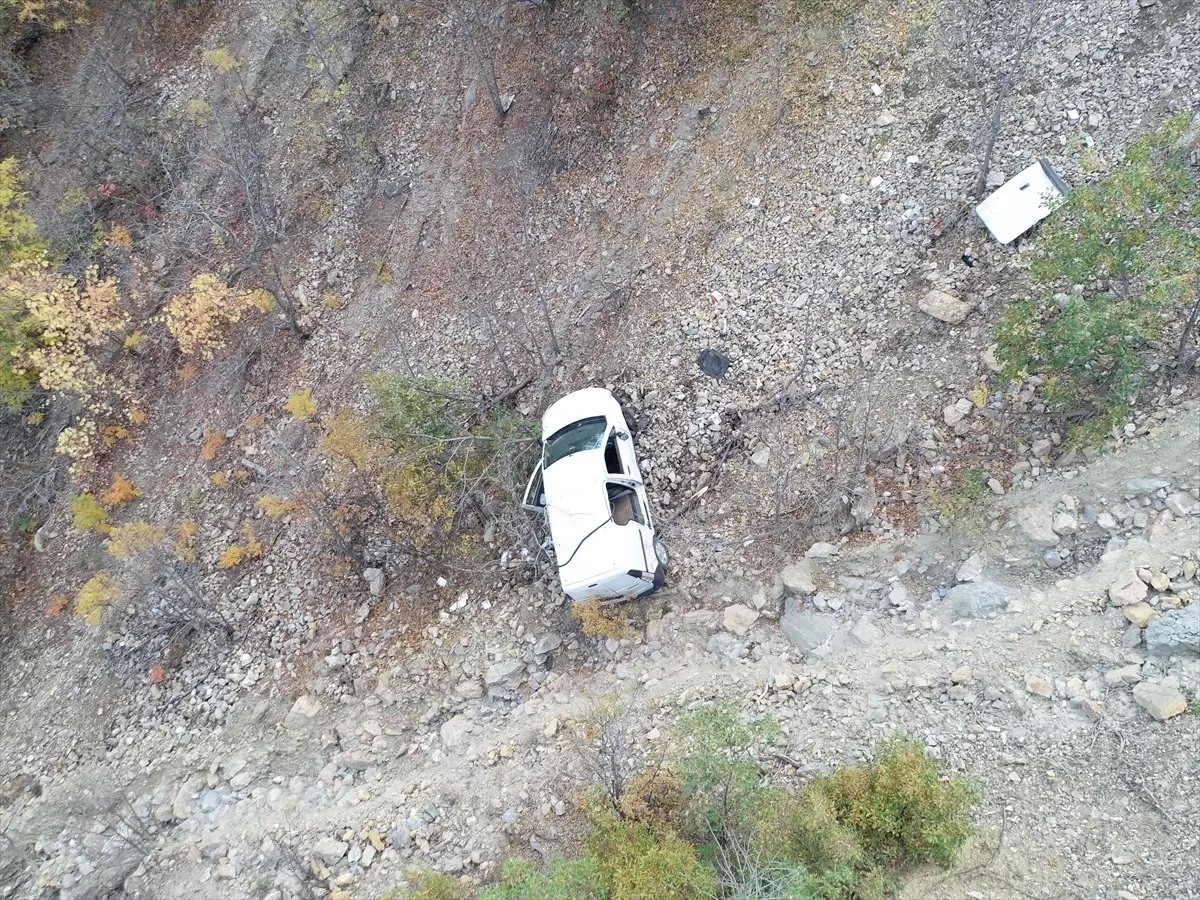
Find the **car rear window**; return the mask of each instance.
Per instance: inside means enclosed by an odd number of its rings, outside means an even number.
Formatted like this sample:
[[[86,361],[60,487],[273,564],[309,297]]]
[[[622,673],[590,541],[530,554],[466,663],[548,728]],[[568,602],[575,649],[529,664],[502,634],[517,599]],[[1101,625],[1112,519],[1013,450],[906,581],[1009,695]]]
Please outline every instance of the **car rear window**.
[[[553,434],[545,443],[543,468],[548,468],[557,461],[576,452],[601,448],[607,428],[607,420],[602,416],[583,419],[566,426]]]

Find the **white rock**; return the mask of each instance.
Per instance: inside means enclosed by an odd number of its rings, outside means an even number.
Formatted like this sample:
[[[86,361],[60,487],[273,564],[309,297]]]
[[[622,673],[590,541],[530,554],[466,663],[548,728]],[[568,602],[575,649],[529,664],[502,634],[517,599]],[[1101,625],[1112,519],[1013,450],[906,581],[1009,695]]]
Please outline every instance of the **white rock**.
[[[728,631],[740,636],[745,635],[753,626],[760,616],[758,612],[742,604],[734,604],[725,609],[723,615],[723,627]]]
[[[918,302],[919,309],[929,315],[943,322],[950,324],[958,324],[965,320],[973,308],[971,304],[964,302],[956,295],[948,291],[938,289],[934,289],[927,292]]]
[[[1133,688],[1134,700],[1155,719],[1161,721],[1171,718],[1186,711],[1187,707],[1186,699],[1176,684],[1172,684],[1168,679],[1161,682],[1142,681]]]
[[[1129,606],[1144,601],[1148,593],[1147,585],[1133,571],[1120,577],[1111,584],[1108,589],[1108,595],[1111,605],[1120,607]]]

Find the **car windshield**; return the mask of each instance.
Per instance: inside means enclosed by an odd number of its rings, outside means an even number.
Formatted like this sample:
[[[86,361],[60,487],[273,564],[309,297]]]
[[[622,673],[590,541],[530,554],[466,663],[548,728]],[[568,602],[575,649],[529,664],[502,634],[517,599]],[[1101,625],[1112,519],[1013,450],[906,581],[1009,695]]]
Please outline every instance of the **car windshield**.
[[[586,418],[568,425],[553,434],[545,443],[543,468],[548,468],[557,461],[576,452],[601,448],[607,428],[607,421],[603,416]]]

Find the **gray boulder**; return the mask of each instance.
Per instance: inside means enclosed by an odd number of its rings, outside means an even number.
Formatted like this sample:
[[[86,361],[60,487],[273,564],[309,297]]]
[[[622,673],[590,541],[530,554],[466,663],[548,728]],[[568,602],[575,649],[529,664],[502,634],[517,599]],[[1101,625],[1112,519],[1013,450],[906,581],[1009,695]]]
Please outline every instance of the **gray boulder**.
[[[780,573],[780,579],[785,590],[789,593],[795,595],[807,595],[815,593],[817,588],[812,572],[812,565],[805,560],[787,567]]]
[[[811,653],[829,642],[836,630],[837,622],[834,617],[815,613],[798,611],[793,608],[784,613],[780,621],[781,630],[794,646],[806,654]]]
[[[986,581],[958,584],[945,595],[945,607],[955,619],[978,619],[994,617],[1004,611],[1008,599],[1005,590],[995,583]]]
[[[1164,656],[1183,653],[1200,654],[1200,607],[1193,605],[1169,610],[1162,610],[1157,618],[1150,622],[1145,630],[1144,637],[1147,650],[1151,655]]]
[[[513,693],[520,685],[527,665],[522,660],[503,660],[492,665],[488,670],[485,677],[485,682],[489,692],[494,694]]]

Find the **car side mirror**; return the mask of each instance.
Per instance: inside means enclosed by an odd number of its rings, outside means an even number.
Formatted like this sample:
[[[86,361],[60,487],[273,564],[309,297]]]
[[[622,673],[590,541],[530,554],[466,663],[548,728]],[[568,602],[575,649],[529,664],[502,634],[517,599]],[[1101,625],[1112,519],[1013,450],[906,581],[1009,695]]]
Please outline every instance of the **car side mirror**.
[[[618,430],[614,433],[619,439],[624,440],[629,440],[632,436],[626,431]]]

